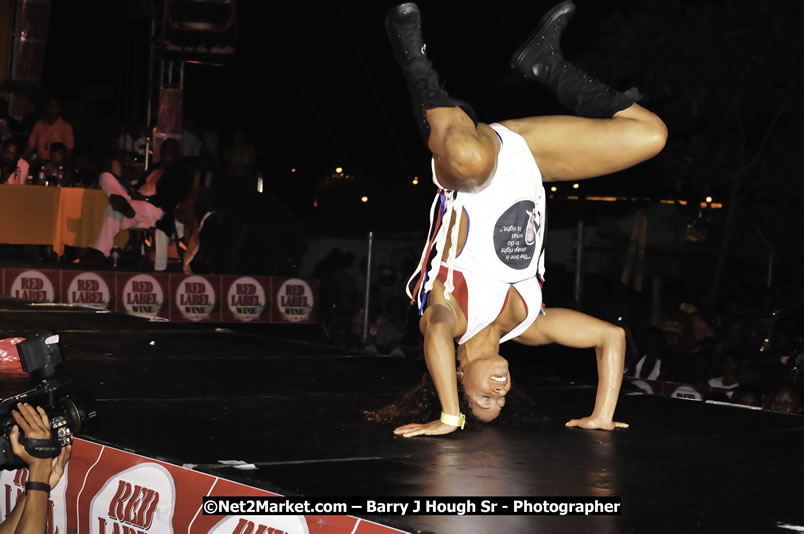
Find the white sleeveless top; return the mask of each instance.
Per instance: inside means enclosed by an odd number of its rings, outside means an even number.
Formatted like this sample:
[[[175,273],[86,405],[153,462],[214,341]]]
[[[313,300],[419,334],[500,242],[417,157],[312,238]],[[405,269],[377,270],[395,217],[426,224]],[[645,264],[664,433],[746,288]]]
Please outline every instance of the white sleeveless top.
[[[544,273],[544,258],[543,249],[545,214],[545,193],[540,172],[525,140],[519,135],[498,124],[491,124],[501,139],[501,146],[494,175],[485,188],[477,193],[459,193],[456,200],[468,217],[468,229],[466,242],[455,258],[454,267],[462,271],[471,271],[507,283],[515,283]]]
[[[452,246],[446,265],[449,269],[445,285],[445,296],[449,301],[453,288],[453,269],[477,279],[481,278],[505,284],[514,284],[544,276],[545,193],[541,174],[525,140],[518,134],[499,124],[490,124],[502,141],[494,174],[481,191],[469,193],[444,190],[438,182],[433,161],[433,181],[439,189],[431,209],[431,232],[440,217],[439,229],[430,239],[423,252],[419,267],[410,280],[423,270],[433,247],[435,251],[427,276],[416,295],[421,313],[423,309],[423,295],[431,290],[440,269],[449,226],[453,219],[459,220],[459,214],[466,212],[468,223],[466,242],[461,250],[457,250],[460,224],[454,224],[451,238]],[[408,295],[412,297],[409,280]]]

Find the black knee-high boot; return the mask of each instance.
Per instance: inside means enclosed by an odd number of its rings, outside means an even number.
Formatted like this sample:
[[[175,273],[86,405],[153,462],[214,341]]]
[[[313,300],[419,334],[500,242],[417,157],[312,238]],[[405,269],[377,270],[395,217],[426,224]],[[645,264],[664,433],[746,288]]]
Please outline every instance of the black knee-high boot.
[[[392,8],[386,16],[385,27],[396,60],[399,65],[408,84],[413,102],[413,110],[425,143],[429,140],[430,127],[426,117],[426,110],[442,107],[460,107],[477,124],[477,118],[470,105],[452,97],[445,91],[432,64],[426,55],[426,45],[423,39],[420,11],[415,3],[405,3]]]
[[[572,1],[567,0],[553,7],[541,20],[535,31],[515,53],[511,61],[512,68],[527,78],[534,79],[545,85],[555,93],[562,104],[573,111],[576,115],[593,118],[610,118],[617,112],[627,108],[635,102],[631,97],[612,88],[587,74],[565,60],[560,49],[560,37],[576,9]]]

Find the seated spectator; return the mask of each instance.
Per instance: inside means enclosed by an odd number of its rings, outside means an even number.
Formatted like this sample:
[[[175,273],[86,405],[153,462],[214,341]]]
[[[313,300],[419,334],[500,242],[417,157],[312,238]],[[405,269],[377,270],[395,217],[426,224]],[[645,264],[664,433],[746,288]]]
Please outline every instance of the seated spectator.
[[[120,231],[132,228],[155,228],[156,256],[154,268],[158,271],[165,270],[167,262],[167,250],[169,238],[175,235],[181,237],[183,225],[175,223],[175,209],[188,195],[193,177],[181,166],[179,143],[172,139],[167,139],[161,144],[159,165],[150,172],[141,186],[136,191],[121,179],[122,166],[118,160],[111,161],[105,172],[100,175],[99,184],[109,199],[110,205],[106,212],[103,225],[92,252],[79,263],[96,265],[109,257],[116,236]]]
[[[763,402],[762,393],[756,388],[748,386],[741,386],[733,390],[731,399],[733,403],[738,404],[757,407],[763,407]]]
[[[13,119],[10,118],[8,114],[8,101],[6,98],[0,97],[0,143],[4,143],[12,137],[12,129],[11,123]]]
[[[140,191],[143,194],[148,195],[151,202],[162,209],[164,213],[156,225],[154,271],[164,271],[167,266],[168,245],[171,238],[182,238],[185,232],[184,224],[176,219],[176,211],[180,204],[187,199],[190,194],[193,183],[193,177],[182,160],[180,144],[174,139],[168,138],[160,145],[160,159],[156,168],[150,173]],[[194,214],[194,209],[189,209],[186,214]]]
[[[50,150],[55,143],[63,143],[66,149],[66,158],[70,158],[75,145],[72,126],[61,117],[60,101],[56,98],[52,97],[47,101],[46,116],[36,122],[30,135],[23,157],[29,161],[34,151],[38,159],[43,161],[51,159]]]
[[[144,196],[133,190],[129,184],[122,180],[122,165],[118,159],[108,159],[104,165],[104,169],[99,178],[99,184],[109,200],[109,204],[104,215],[104,221],[95,244],[86,256],[78,262],[86,267],[105,266],[114,245],[114,239],[120,231],[132,228],[152,228],[164,214],[163,210],[147,200]]]
[[[740,386],[738,379],[738,371],[741,360],[741,355],[738,350],[730,349],[723,356],[722,375],[709,379],[708,383],[710,387],[733,390]],[[733,396],[733,391],[730,391],[726,393],[731,399]]]
[[[737,377],[737,381],[741,386],[758,387],[757,374],[754,363],[747,358],[743,358],[739,363]]]
[[[643,342],[641,343],[642,355],[635,365],[633,376],[636,378],[640,378],[648,380],[660,380],[662,367],[662,359],[665,355],[666,349],[664,332],[660,329],[655,327],[650,327],[645,330]]]
[[[723,353],[732,349],[741,350],[754,347],[751,336],[752,329],[750,320],[745,314],[740,313],[727,322],[723,333],[719,338],[718,350]]]
[[[689,314],[682,309],[682,302],[677,290],[668,290],[663,294],[662,309],[658,326],[664,332],[666,343],[669,349],[676,352],[685,353],[693,346],[695,340],[694,338],[692,322]]]
[[[0,161],[0,183],[17,184],[25,184],[29,173],[29,163],[20,157],[20,144],[12,139],[8,139],[3,146],[2,155],[2,161]]]
[[[71,446],[64,447],[56,458],[38,458],[31,455],[19,441],[21,433],[28,438],[49,440],[51,436],[50,422],[44,410],[40,407],[34,408],[27,404],[19,404],[16,410],[12,410],[12,415],[17,424],[12,427],[9,437],[13,453],[28,465],[28,476],[26,484],[26,490],[17,500],[13,510],[9,512],[0,527],[0,534],[21,533],[41,533],[45,532],[49,508],[49,493],[60,481],[71,453]]]
[[[62,186],[68,186],[72,185],[71,175],[72,173],[71,166],[67,159],[67,147],[61,142],[53,144],[50,148],[50,160],[43,162],[44,172],[50,184],[54,184]]]
[[[801,414],[801,407],[800,396],[794,388],[789,386],[782,386],[775,391],[772,399],[770,409],[774,411],[792,414]]]
[[[716,321],[709,302],[710,301],[704,300],[703,303],[697,306],[693,305],[688,305],[688,311],[690,318],[694,338],[697,343],[705,339],[713,338],[715,335],[714,325]]]
[[[177,228],[182,224],[184,237],[187,246],[183,259],[183,272],[190,275],[193,271],[192,264],[201,247],[202,231],[207,222],[215,213],[213,207],[210,190],[200,186],[193,186],[185,198],[175,209],[175,217]]]
[[[99,188],[98,180],[103,162],[98,159],[96,155],[86,148],[84,149],[76,149],[73,154],[70,167],[70,177],[72,186],[88,188]]]

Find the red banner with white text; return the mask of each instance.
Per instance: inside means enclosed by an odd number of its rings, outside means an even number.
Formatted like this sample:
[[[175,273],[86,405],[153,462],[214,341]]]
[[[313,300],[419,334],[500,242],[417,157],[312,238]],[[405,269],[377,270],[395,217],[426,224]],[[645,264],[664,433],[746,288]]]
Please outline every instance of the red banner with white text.
[[[2,295],[34,303],[57,303],[122,313],[153,319],[161,319],[179,322],[218,322],[284,323],[313,324],[318,321],[318,304],[319,286],[317,280],[285,277],[234,275],[193,275],[161,273],[139,273],[123,272],[9,268],[0,270]]]
[[[75,439],[72,456],[62,479],[51,493],[46,534],[63,534],[76,532],[94,534],[159,534],[171,532],[237,534],[391,534],[403,531],[360,518],[346,515],[317,516],[311,515],[203,515],[202,500],[205,496],[269,497],[277,494],[86,440]],[[0,520],[4,520],[24,491],[27,469],[0,471]]]

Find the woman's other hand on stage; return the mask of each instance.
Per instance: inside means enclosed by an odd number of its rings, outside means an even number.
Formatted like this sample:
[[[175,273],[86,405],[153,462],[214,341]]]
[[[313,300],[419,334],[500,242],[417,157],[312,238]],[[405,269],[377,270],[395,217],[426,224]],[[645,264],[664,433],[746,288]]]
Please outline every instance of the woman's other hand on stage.
[[[422,435],[442,435],[454,432],[459,427],[443,423],[439,420],[436,420],[429,423],[419,424],[421,423],[413,423],[402,426],[395,429],[394,432],[396,435],[400,435],[407,438]]]
[[[613,430],[616,428],[629,428],[629,424],[621,422],[600,420],[590,417],[585,417],[578,419],[572,419],[565,424],[566,427],[577,427],[587,429]]]

